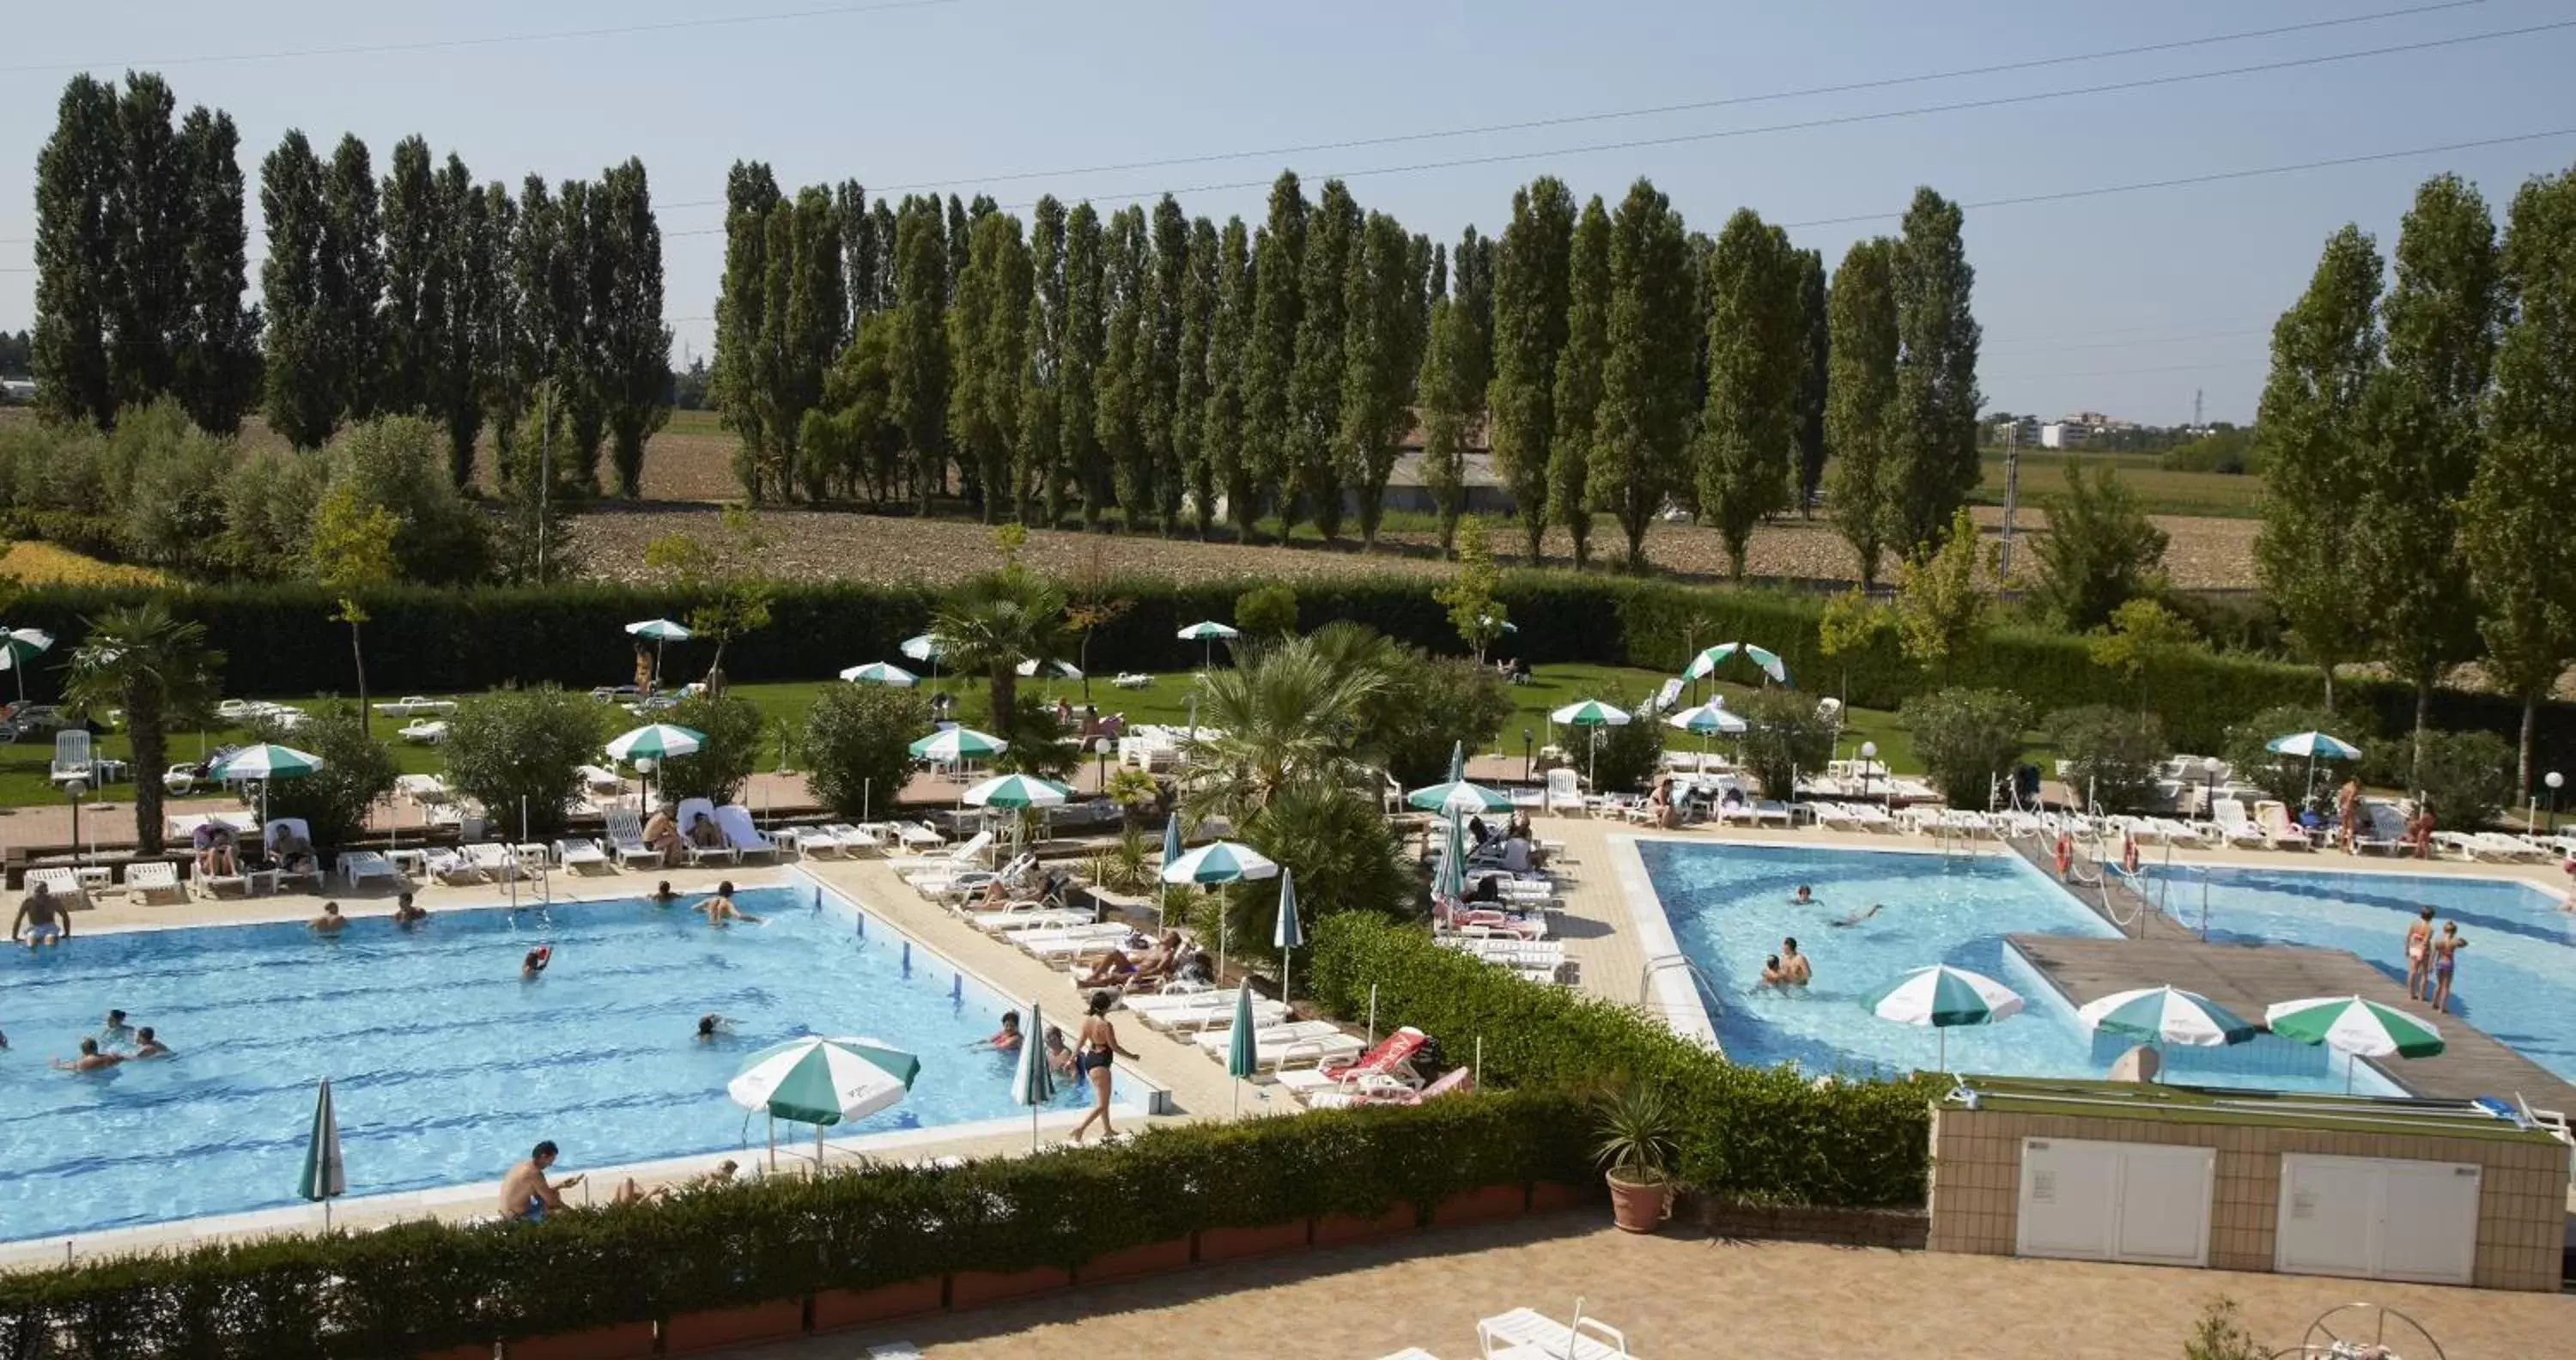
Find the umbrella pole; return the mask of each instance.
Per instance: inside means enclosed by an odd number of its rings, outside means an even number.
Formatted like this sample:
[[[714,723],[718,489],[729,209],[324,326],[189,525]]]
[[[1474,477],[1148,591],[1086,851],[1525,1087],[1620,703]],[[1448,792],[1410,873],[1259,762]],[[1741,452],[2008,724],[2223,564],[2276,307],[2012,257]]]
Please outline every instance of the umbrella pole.
[[[774,1174],[777,1166],[776,1158],[775,1117],[773,1113],[768,1116],[768,1157],[770,1170]]]
[[[1941,1072],[1946,1074],[1948,1070],[1946,1059],[1946,1027],[1935,1025],[1938,1038],[1938,1056],[1937,1061]]]
[[[824,1134],[825,1126],[817,1122],[815,1169],[815,1175],[819,1178],[823,1167],[824,1151]]]

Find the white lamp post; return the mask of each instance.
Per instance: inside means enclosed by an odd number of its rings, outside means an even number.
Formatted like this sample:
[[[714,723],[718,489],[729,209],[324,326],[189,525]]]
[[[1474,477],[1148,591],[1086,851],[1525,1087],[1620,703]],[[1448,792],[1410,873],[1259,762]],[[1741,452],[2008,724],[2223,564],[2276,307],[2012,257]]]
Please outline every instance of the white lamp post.
[[[1873,741],[1865,740],[1858,749],[1863,765],[1862,773],[1863,797],[1868,796],[1878,748]]]
[[[651,814],[652,805],[648,781],[656,766],[655,758],[649,757],[640,757],[634,762],[639,774],[639,817]]]
[[[2204,758],[2203,766],[2208,783],[2203,814],[2205,818],[2214,818],[2215,787],[2224,764],[2216,755]]]
[[[82,861],[80,823],[81,799],[88,790],[87,781],[76,776],[65,783],[64,788],[71,801],[71,839],[76,862]]]
[[[2560,772],[2550,771],[2544,777],[2544,783],[2551,792],[2551,814],[2549,825],[2551,834],[2555,834],[2556,807],[2558,792],[2564,785],[2564,777]]]

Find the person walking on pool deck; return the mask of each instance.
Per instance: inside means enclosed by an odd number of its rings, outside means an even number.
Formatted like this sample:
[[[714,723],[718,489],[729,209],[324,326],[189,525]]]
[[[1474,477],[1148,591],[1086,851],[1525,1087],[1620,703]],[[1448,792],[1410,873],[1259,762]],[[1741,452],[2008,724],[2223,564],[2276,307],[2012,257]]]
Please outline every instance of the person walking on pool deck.
[[[1074,1059],[1075,1076],[1088,1079],[1094,1094],[1094,1105],[1070,1136],[1078,1145],[1094,1119],[1099,1120],[1105,1141],[1116,1135],[1109,1119],[1114,1058],[1120,1056],[1134,1060],[1138,1056],[1121,1046],[1107,1014],[1118,998],[1115,993],[1105,990],[1092,993],[1079,1034],[1079,1043]]]
[[[2452,990],[2457,959],[2457,951],[2466,947],[2467,941],[2459,936],[2456,921],[2445,922],[2442,934],[2432,942],[2434,990],[2431,1001],[2436,1013],[2447,1013],[2447,1005]]]
[[[2432,938],[2435,910],[2431,905],[2420,907],[2418,919],[2409,925],[2405,939],[2404,952],[2407,963],[2407,983],[2410,1000],[2426,1000],[2429,989]]]
[[[2351,775],[2339,788],[2336,795],[2339,845],[2347,853],[2353,853],[2357,837],[2361,788],[2357,775]]]
[[[584,1177],[580,1174],[550,1185],[543,1173],[557,1161],[559,1149],[551,1139],[535,1144],[529,1158],[513,1166],[503,1179],[500,1196],[502,1217],[511,1221],[541,1222],[548,1211],[560,1211],[566,1208],[560,1192],[582,1183]]]
[[[70,937],[70,924],[68,915],[51,893],[49,885],[39,882],[27,893],[14,920],[10,939],[14,942],[23,936],[29,949],[58,944]]]

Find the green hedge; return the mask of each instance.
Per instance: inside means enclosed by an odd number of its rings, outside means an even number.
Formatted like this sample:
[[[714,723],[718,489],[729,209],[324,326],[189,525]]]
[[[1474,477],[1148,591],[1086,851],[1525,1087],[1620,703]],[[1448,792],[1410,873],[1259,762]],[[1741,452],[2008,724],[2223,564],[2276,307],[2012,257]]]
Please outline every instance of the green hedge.
[[[783,1178],[695,1192],[663,1204],[560,1215],[542,1224],[462,1226],[418,1221],[372,1232],[286,1237],[0,1277],[0,1360],[184,1357],[188,1360],[396,1356],[967,1272],[1069,1266],[1206,1229],[1261,1226],[1341,1213],[1370,1216],[1492,1185],[1589,1179],[1577,1117],[1565,1098],[1526,1094],[1461,1097],[1428,1104],[1156,1130],[1120,1146],[973,1163],[951,1172],[885,1168],[813,1179]]]
[[[1625,1008],[1565,989],[1536,985],[1431,941],[1423,930],[1359,913],[1336,913],[1317,921],[1307,979],[1314,996],[1334,1013],[1353,1018],[1368,1013],[1373,985],[1379,1030],[1412,1024],[1438,1040],[1451,1062],[1472,1062],[1480,1039],[1486,1082],[1529,1090],[1580,1093],[1623,1082],[1641,1082],[1662,1089],[1675,1116],[1681,1155],[1677,1176],[1690,1189],[1748,1201],[1870,1207],[1920,1205],[1927,1194],[1929,1104],[1941,1087],[1933,1080],[1815,1082],[1791,1069],[1740,1066]]]

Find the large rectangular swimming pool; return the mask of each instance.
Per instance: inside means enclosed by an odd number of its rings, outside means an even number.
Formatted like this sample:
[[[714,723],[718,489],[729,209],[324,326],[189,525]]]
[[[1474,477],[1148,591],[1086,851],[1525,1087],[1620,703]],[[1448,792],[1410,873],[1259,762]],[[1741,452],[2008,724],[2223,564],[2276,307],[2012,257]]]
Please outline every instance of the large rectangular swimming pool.
[[[2520,880],[2426,874],[2195,866],[2149,869],[2154,891],[2174,918],[2195,931],[2203,926],[2205,882],[2207,930],[2212,941],[2271,942],[2348,950],[2401,984],[2407,973],[2403,949],[2407,929],[2425,904],[2436,909],[2436,926],[2455,920],[2467,945],[2458,955],[2450,1012],[2560,1077],[2576,1082],[2576,921],[2557,895]]]
[[[1809,1071],[1881,1075],[1934,1066],[1941,1036],[1933,1031],[1879,1020],[1862,999],[1913,969],[1942,962],[1996,978],[2026,998],[2024,1013],[1993,1025],[1951,1028],[1946,1035],[1950,1070],[2001,1075],[2100,1077],[2131,1043],[2089,1032],[2052,985],[2005,943],[2010,934],[2047,934],[2111,938],[2116,930],[2018,857],[1642,840],[1636,846],[1680,948],[1700,970],[1702,999],[1722,1048],[1736,1061],[1760,1064],[1795,1062]],[[2165,1053],[2169,1078],[2200,1084],[2295,1090],[2343,1090],[2346,1066],[2326,1052],[2264,1035],[2249,1044],[2217,1050],[2177,1049]],[[1760,972],[1787,936],[1812,960],[1814,980],[1807,988],[1762,986]],[[2394,1092],[2365,1067],[2355,1081],[2358,1090]],[[1799,885],[1810,886],[1815,901],[1801,906],[1792,900]]]
[[[409,932],[382,918],[354,919],[336,939],[316,936],[298,922],[78,935],[62,949],[0,951],[0,1023],[13,1047],[0,1055],[0,1242],[293,1205],[317,1078],[331,1076],[352,1196],[493,1181],[540,1138],[561,1144],[565,1172],[763,1144],[764,1121],[730,1102],[723,1088],[751,1051],[805,1033],[867,1035],[919,1055],[922,1070],[906,1102],[833,1135],[851,1137],[1027,1114],[1010,1100],[1008,1059],[976,1045],[995,1030],[1004,1003],[945,962],[826,892],[805,886],[742,891],[736,901],[767,924],[716,929],[688,910],[631,900],[443,911]],[[155,1030],[176,1056],[79,1076],[51,1070],[114,1007]],[[554,945],[554,964],[535,982],[518,976],[523,953],[541,941]],[[695,1041],[695,1019],[710,1010],[729,1018],[731,1031],[712,1044]],[[809,1126],[783,1126],[782,1142],[812,1141]],[[1066,1110],[1085,1098],[1065,1082]]]

